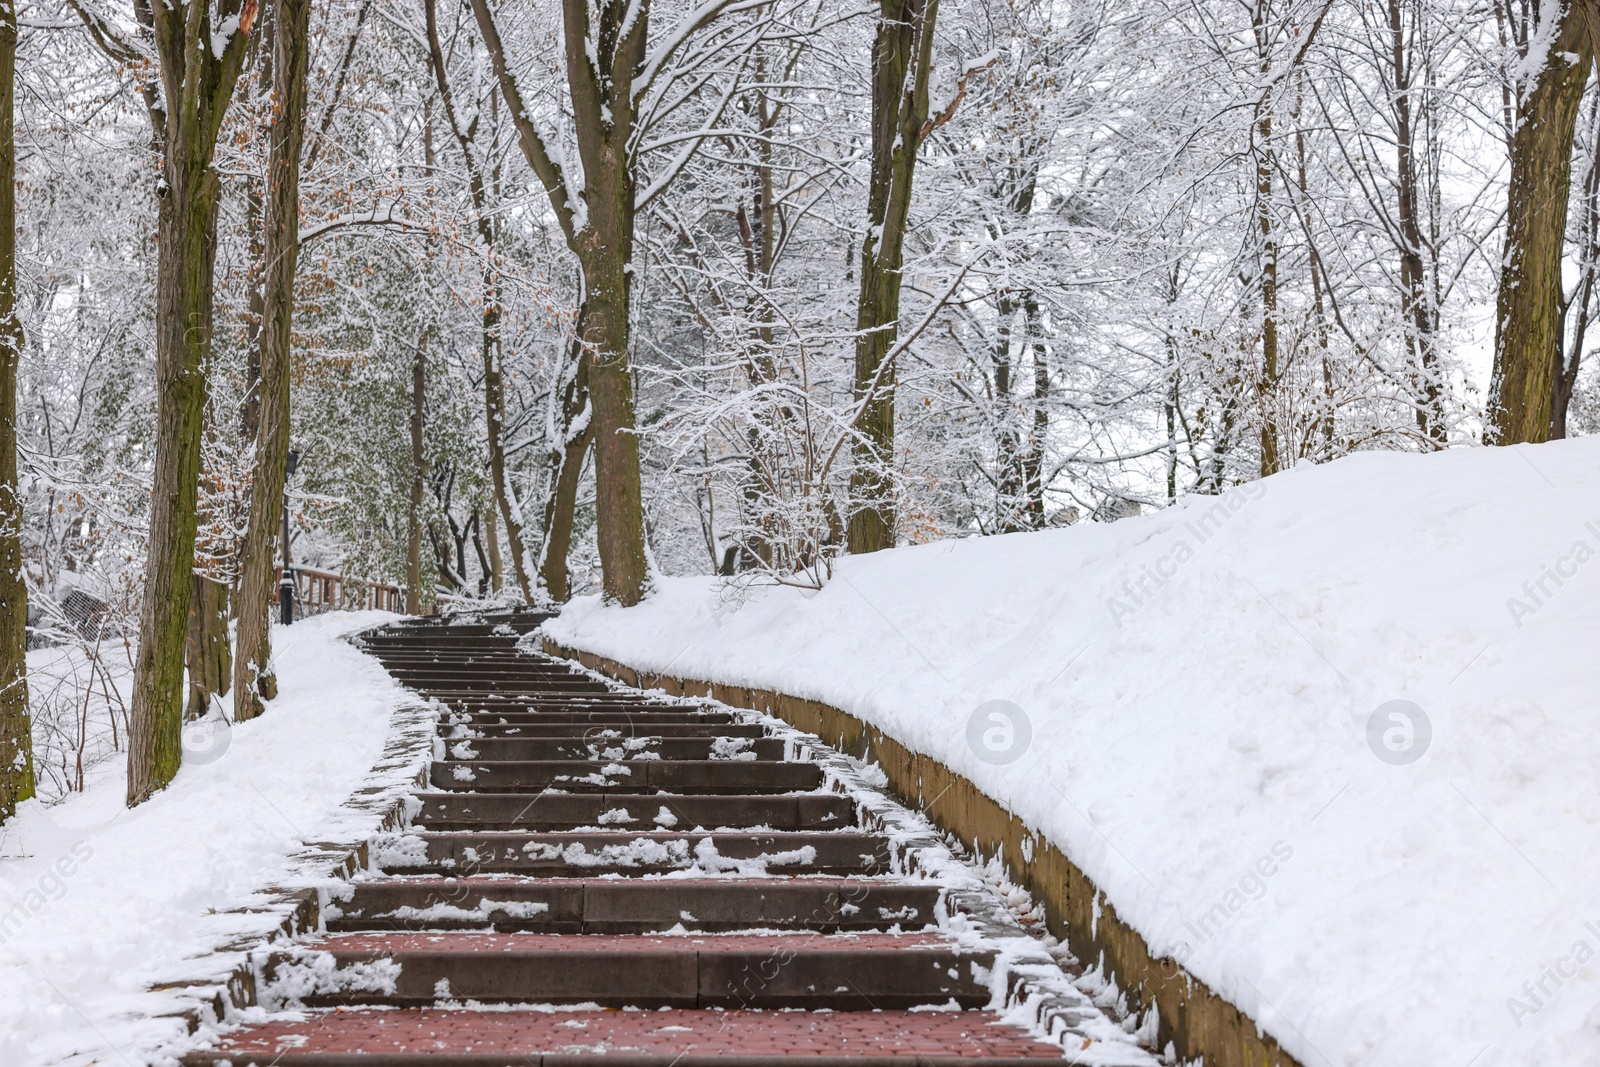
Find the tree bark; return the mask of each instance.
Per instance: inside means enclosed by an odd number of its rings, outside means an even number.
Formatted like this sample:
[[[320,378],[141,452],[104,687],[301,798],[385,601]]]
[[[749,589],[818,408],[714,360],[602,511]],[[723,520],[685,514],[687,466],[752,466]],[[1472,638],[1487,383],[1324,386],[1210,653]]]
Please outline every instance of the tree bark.
[[[211,340],[218,184],[212,163],[217,137],[240,72],[256,13],[256,0],[220,0],[214,13],[221,23],[238,25],[231,35],[213,35],[211,8],[177,1],[140,8],[156,42],[162,88],[160,105],[150,107],[152,122],[164,161],[159,191],[156,314],[157,423],[146,567],[130,718],[127,799],[130,806],[140,804],[171,781],[180,767],[184,663],[197,517],[198,474]]]
[[[407,525],[407,581],[405,611],[411,615],[420,615],[423,609],[422,584],[422,516],[426,485],[426,460],[424,448],[424,425],[426,378],[426,333],[418,341],[412,372],[412,407],[410,430],[412,477]]]
[[[592,419],[588,413],[587,371],[581,352],[582,314],[577,324],[579,336],[571,362],[573,370],[562,395],[561,425],[567,430],[566,439],[550,450],[551,482],[545,505],[544,522],[545,538],[541,554],[540,583],[545,593],[556,603],[565,602],[571,595],[568,566],[577,495],[587,453],[592,443]]]
[[[1497,302],[1495,353],[1485,428],[1485,443],[1504,444],[1546,441],[1550,435],[1554,371],[1562,348],[1560,305],[1562,297],[1561,264],[1567,225],[1572,141],[1583,92],[1594,56],[1591,28],[1595,0],[1560,0],[1555,16],[1559,20],[1545,65],[1519,100],[1512,142],[1506,234]]]
[[[21,548],[22,507],[18,484],[16,425],[18,368],[23,336],[18,310],[15,262],[16,206],[14,115],[15,67],[18,32],[14,4],[0,5],[0,824],[13,815],[18,805],[36,795],[25,659],[27,599]]]
[[[897,337],[904,247],[916,159],[929,124],[929,86],[938,0],[879,0],[880,13],[873,55],[872,84],[872,160],[868,194],[868,227],[861,251],[861,283],[858,300],[854,387],[862,412],[855,426],[847,539],[850,553],[867,553],[894,546],[896,517],[893,488],[895,368],[885,363]]]
[[[612,193],[610,218],[595,219],[592,250],[584,272],[589,288],[586,301],[584,343],[596,472],[596,528],[605,598],[630,607],[642,598],[648,578],[643,519],[640,456],[628,359],[630,286],[624,260],[606,252],[620,242],[632,249],[632,192],[630,180]]]
[[[1033,352],[1033,372],[1034,380],[1032,422],[1022,464],[1026,515],[1030,529],[1043,529],[1045,522],[1045,496],[1044,455],[1049,433],[1049,411],[1048,406],[1051,384],[1048,347],[1045,337],[1043,318],[1037,296],[1030,292],[1024,299],[1024,321],[1027,325]]]
[[[278,690],[271,664],[270,629],[275,549],[280,525],[290,433],[290,377],[293,303],[299,246],[299,178],[306,100],[309,0],[278,0],[273,29],[273,94],[276,106],[270,132],[264,225],[263,320],[261,335],[260,427],[251,490],[251,505],[242,552],[235,674],[235,718],[242,721],[259,716]]]
[[[991,348],[994,398],[998,423],[996,438],[996,532],[1009,533],[1023,530],[1022,501],[1023,494],[1022,443],[1015,424],[1011,377],[1011,358],[1013,323],[1017,313],[1018,301],[1008,292],[998,298],[996,335]]]
[[[527,566],[522,518],[509,486],[504,453],[504,431],[506,412],[499,329],[502,313],[497,299],[485,296],[483,343],[484,390],[491,479],[499,515],[503,519],[516,582],[525,602],[532,602],[533,590]],[[488,552],[491,564],[492,590],[499,592],[503,584],[503,569],[496,518],[492,512],[486,521],[485,533],[489,543]],[[493,280],[486,278],[486,289],[493,289]]]
[[[179,150],[169,148],[165,195],[160,206],[158,226],[157,340],[158,422],[143,603],[130,719],[128,805],[139,804],[171,781],[181,764],[182,689],[197,518],[197,488],[210,339],[218,182],[207,162],[181,158]]]
[[[1273,174],[1275,167],[1271,94],[1266,93],[1258,106],[1255,128],[1256,189],[1255,212],[1260,241],[1259,282],[1261,309],[1261,367],[1256,390],[1261,419],[1259,429],[1259,468],[1262,478],[1277,473],[1281,467],[1277,403],[1280,368],[1278,327],[1278,246],[1271,203],[1274,190]],[[1270,31],[1265,0],[1258,0],[1254,9],[1254,23],[1262,82],[1266,83],[1271,76]]]
[[[1583,216],[1578,245],[1579,278],[1575,293],[1563,302],[1561,310],[1562,335],[1565,347],[1558,350],[1553,385],[1550,439],[1564,439],[1567,435],[1567,422],[1570,403],[1580,369],[1588,329],[1593,317],[1597,260],[1600,256],[1600,150],[1600,94],[1590,97],[1588,123],[1590,151],[1583,180]],[[1567,342],[1566,323],[1573,321],[1572,331]]]
[[[186,719],[202,718],[207,713],[213,697],[227,696],[232,678],[232,657],[228,634],[228,623],[230,616],[230,587],[197,573],[193,577],[187,655],[189,690]]]

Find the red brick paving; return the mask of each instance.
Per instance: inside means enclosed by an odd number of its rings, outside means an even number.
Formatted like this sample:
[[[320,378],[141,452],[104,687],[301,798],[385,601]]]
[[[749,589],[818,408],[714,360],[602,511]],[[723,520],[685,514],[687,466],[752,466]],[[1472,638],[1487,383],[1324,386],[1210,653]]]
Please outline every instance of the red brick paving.
[[[272,1022],[237,1032],[221,1044],[212,1055],[275,1057],[284,1053],[468,1053],[516,1057],[551,1053],[644,1054],[754,1055],[999,1058],[1062,1059],[1061,1048],[1036,1041],[1025,1030],[997,1022],[986,1012],[816,1012],[680,1010],[662,1011],[480,1011],[437,1009],[405,1010],[334,1010],[296,1022]]]

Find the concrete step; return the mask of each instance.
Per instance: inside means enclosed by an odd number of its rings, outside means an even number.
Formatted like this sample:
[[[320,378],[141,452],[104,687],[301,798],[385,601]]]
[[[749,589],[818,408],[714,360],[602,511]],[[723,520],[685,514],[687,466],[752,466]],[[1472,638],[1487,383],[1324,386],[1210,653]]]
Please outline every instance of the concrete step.
[[[527,664],[565,673],[590,677],[594,676],[567,661],[556,659],[511,643],[494,642],[454,646],[438,644],[430,638],[418,638],[414,641],[388,642],[381,638],[369,638],[364,644],[375,655],[402,660],[453,662],[490,659]]]
[[[408,635],[370,636],[359,640],[357,647],[381,659],[389,655],[396,655],[507,654],[528,655],[518,647],[519,637],[494,635],[481,637],[465,637],[454,635],[419,634]]]
[[[431,649],[515,647],[524,634],[518,633],[496,633],[494,626],[453,626],[436,629],[419,628],[411,630],[372,631],[357,638],[361,645],[368,648],[406,648]]]
[[[473,707],[452,708],[441,720],[445,722],[484,725],[510,725],[571,722],[626,725],[665,724],[688,724],[711,725],[732,723],[736,720],[731,713],[705,711],[656,705],[588,704],[573,702],[546,702],[539,705],[505,705],[501,708]]]
[[[808,1067],[1034,1067],[1063,1062],[1062,1050],[986,1013],[882,1011],[842,1013],[688,1010],[638,1012],[574,1009],[552,1011],[436,1009],[314,1012],[301,1019],[274,1021],[226,1035],[216,1048],[188,1054],[182,1062],[190,1067],[374,1067],[566,1067],[588,1061],[618,1067],[778,1067],[800,1059]]]
[[[329,990],[326,971],[280,957],[269,958],[265,969],[268,985],[281,982],[296,990],[307,988],[307,979],[321,973],[323,989],[301,998],[310,1008],[375,1004],[403,1007],[448,1006],[451,1002],[568,1004],[581,1003],[612,1007],[791,1008],[865,1011],[956,1004],[964,1008],[982,1007],[991,1000],[986,978],[995,961],[993,952],[965,950],[943,936],[926,934],[837,934],[583,935],[445,932],[331,935],[308,947],[332,955],[338,988]]]
[[[470,669],[492,669],[500,667],[529,667],[544,670],[555,676],[598,680],[593,676],[566,663],[528,654],[516,648],[413,649],[391,648],[366,650],[384,663],[404,667]]]
[[[582,739],[585,743],[615,744],[625,739],[652,738],[714,741],[719,738],[761,740],[766,738],[766,728],[758,724],[705,722],[697,717],[688,721],[663,723],[652,717],[642,717],[638,720],[605,723],[539,718],[519,723],[481,722],[470,716],[460,716],[461,722],[444,721],[440,725],[440,735],[449,738],[479,738],[487,740],[549,739],[557,741]],[[781,739],[768,739],[782,744]]]
[[[409,687],[429,691],[470,693],[492,699],[499,693],[549,694],[556,696],[596,699],[613,699],[636,703],[642,702],[637,694],[621,694],[584,678],[571,678],[552,675],[544,676],[528,672],[513,672],[485,667],[442,668],[430,671],[402,669],[385,665],[385,669],[396,679]]]
[[[675,929],[715,932],[749,929],[800,929],[820,932],[918,930],[937,923],[939,887],[933,884],[854,879],[741,878],[736,876],[692,879],[518,878],[480,876],[464,878],[398,878],[357,882],[350,899],[336,902],[337,914],[327,920],[328,932],[408,930],[475,930],[621,934],[663,932]]]
[[[687,794],[756,795],[807,791],[819,788],[825,780],[820,767],[814,763],[747,760],[520,761],[444,760],[432,763],[429,780],[436,789],[455,791],[525,793],[554,788],[569,793],[613,792],[620,790],[637,793],[654,790]]]
[[[629,832],[652,829],[719,829],[826,830],[852,828],[857,817],[853,803],[848,797],[823,792],[768,796],[722,796],[622,793],[569,794],[561,793],[477,793],[419,792],[420,809],[413,824],[422,829],[543,830],[549,831],[588,828]]]
[[[573,693],[615,693],[604,682],[576,675],[513,665],[503,665],[397,664],[384,661],[384,669],[396,678],[438,688],[444,683],[448,688],[469,689],[491,689],[509,685],[546,686],[551,689],[564,689]],[[636,701],[639,697],[620,693],[615,695]]]
[[[651,708],[691,708],[703,705],[674,704],[651,702],[636,695],[596,691],[570,690],[552,686],[536,688],[512,686],[494,690],[476,689],[461,689],[445,686],[420,686],[413,684],[408,686],[450,704],[463,704],[488,708],[501,708],[511,705],[609,706]]]
[[[594,760],[632,762],[642,760],[752,760],[764,762],[783,760],[786,744],[782,739],[751,736],[735,738],[710,734],[698,737],[630,736],[605,736],[612,731],[586,729],[580,733],[563,737],[491,737],[447,742],[450,758],[488,762],[505,761]]]
[[[862,831],[801,832],[701,833],[653,830],[629,833],[482,831],[427,831],[403,836],[395,843],[376,849],[376,864],[389,873],[425,873],[455,875],[531,874],[553,877],[585,877],[662,874],[696,868],[710,873],[727,872],[780,875],[878,875],[892,869],[887,839]]]
[[[440,647],[439,639],[447,637],[472,637],[483,648],[512,647],[536,627],[511,623],[512,634],[504,632],[502,623],[465,626],[432,627],[418,626],[370,631],[359,638],[365,643],[392,643],[415,642],[432,647]],[[536,655],[548,660],[548,656],[530,650],[522,654]]]
[[[487,678],[469,679],[438,677],[430,680],[396,673],[395,678],[407,687],[442,700],[467,700],[500,701],[519,698],[534,700],[566,700],[634,705],[644,703],[636,697],[565,681]]]

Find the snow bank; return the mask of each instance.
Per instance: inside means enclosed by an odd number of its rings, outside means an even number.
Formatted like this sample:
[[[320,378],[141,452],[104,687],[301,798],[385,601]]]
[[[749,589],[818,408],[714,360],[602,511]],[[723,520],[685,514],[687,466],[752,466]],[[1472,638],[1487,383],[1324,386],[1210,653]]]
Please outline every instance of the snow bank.
[[[238,932],[239,917],[220,914],[247,902],[283,875],[287,855],[317,836],[382,753],[392,710],[407,701],[407,694],[374,662],[337,638],[393,617],[383,612],[324,615],[272,632],[281,693],[262,718],[213,737],[189,738],[191,753],[173,785],[133,811],[124,809],[125,761],[118,759],[98,767],[88,789],[51,808],[32,801],[0,832],[0,1064],[16,1067],[53,1063],[145,1064],[184,1030],[181,1021],[158,1016],[184,1006],[172,995],[146,992],[150,984],[172,979]]]
[[[844,560],[821,593],[767,587],[742,596],[710,579],[663,579],[652,598],[630,610],[577,600],[545,629],[556,640],[648,670],[788,692],[846,709],[965,775],[1057,844],[1106,891],[1123,919],[1252,1016],[1306,1065],[1563,1065],[1600,1061],[1600,452],[1600,437],[1540,446],[1416,455],[1362,454],[1115,524],[939,543]]]

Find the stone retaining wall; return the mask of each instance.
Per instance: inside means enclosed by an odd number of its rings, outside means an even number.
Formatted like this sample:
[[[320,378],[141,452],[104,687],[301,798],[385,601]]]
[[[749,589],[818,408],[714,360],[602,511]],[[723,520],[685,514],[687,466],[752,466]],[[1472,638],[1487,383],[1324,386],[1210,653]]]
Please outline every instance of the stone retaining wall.
[[[1118,918],[1115,910],[1084,873],[1057,848],[964,778],[928,756],[916,753],[851,714],[831,706],[774,692],[639,672],[616,661],[545,640],[545,651],[573,661],[626,684],[688,697],[707,696],[732,706],[768,713],[857,758],[869,759],[882,767],[893,793],[984,857],[999,854],[1014,880],[1044,906],[1049,930],[1087,964],[1100,962],[1138,1010],[1157,1009],[1159,1020],[1158,1045],[1172,1044],[1181,1060],[1204,1058],[1209,1067],[1301,1067],[1274,1039],[1260,1033],[1254,1021],[1181,968],[1175,959],[1153,957],[1141,936]]]

